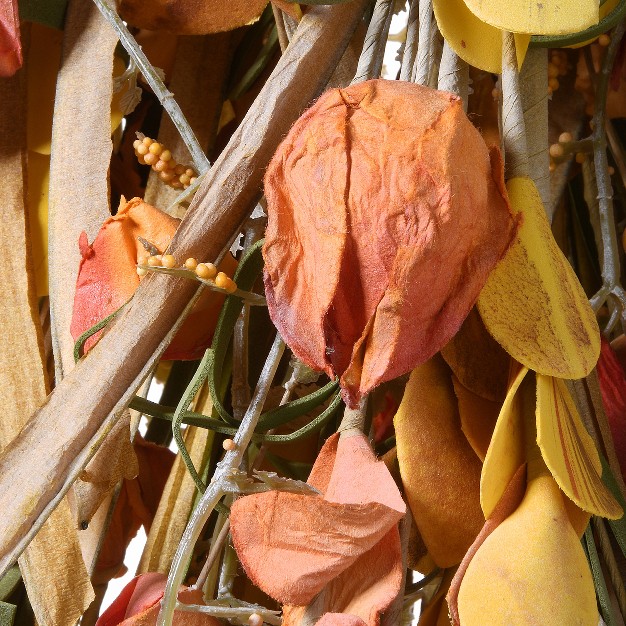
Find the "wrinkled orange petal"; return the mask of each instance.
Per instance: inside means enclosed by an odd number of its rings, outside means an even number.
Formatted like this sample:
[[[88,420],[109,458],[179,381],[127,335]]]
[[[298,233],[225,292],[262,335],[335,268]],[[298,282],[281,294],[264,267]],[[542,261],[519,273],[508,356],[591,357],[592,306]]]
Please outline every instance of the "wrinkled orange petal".
[[[327,584],[378,543],[395,525],[405,513],[405,505],[395,484],[384,463],[377,461],[365,436],[360,433],[350,436],[332,436],[322,449],[308,482],[323,493],[320,497],[282,492],[256,494],[237,499],[231,510],[231,530],[234,546],[249,578],[266,593],[284,604],[305,605]]]
[[[20,35],[20,27],[17,0],[0,0],[0,77],[11,77],[21,67],[23,62]]]
[[[402,402],[394,420],[399,464],[406,496],[416,524],[430,555],[439,567],[448,567],[458,564],[484,524],[479,495],[481,463],[462,432],[456,399],[447,366],[439,355],[412,371]]]
[[[84,332],[126,303],[134,293],[140,281],[136,268],[138,261],[144,259],[147,253],[137,237],[142,237],[162,252],[167,248],[180,221],[135,197],[127,203],[122,202],[116,215],[106,220],[92,244],[88,242],[86,234],[82,234],[79,243],[81,258],[75,294],[71,333],[75,340]],[[205,290],[162,357],[166,359],[199,359],[210,343],[224,298],[218,293]],[[226,255],[219,269],[231,274],[237,265],[231,255]],[[95,344],[101,333],[97,333],[85,342],[85,353]]]
[[[502,166],[497,150],[489,153],[482,138],[464,114],[460,100],[453,95],[405,82],[376,80],[326,92],[296,123],[268,166],[265,184],[269,218],[264,249],[266,293],[271,317],[293,352],[310,366],[340,376],[345,400],[351,406],[378,384],[403,374],[427,359],[449,341],[471,309],[490,271],[507,249],[516,231],[504,189]]]
[[[136,577],[129,582],[107,610],[98,619],[95,626],[156,626],[156,622],[167,579],[163,573],[148,573]],[[213,617],[198,613],[176,612],[172,621],[173,626],[221,626],[221,622]],[[204,605],[202,591],[181,587],[178,593],[178,600],[183,603]]]

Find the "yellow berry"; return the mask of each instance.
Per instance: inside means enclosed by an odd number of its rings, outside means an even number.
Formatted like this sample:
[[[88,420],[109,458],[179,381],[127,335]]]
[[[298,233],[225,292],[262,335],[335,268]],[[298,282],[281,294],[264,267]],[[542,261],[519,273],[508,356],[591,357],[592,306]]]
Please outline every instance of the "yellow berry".
[[[133,148],[136,150],[142,144],[141,140],[137,139],[133,142]]]
[[[148,152],[148,147],[143,144],[143,143],[138,146],[137,146],[136,150],[137,154],[142,155],[146,155]]]
[[[161,160],[162,160],[166,162],[171,160],[172,159],[172,155],[170,150],[165,149],[161,152],[160,156]]]
[[[610,176],[614,175],[615,171],[615,169],[611,166],[608,167],[608,172]]]
[[[566,132],[560,134],[559,139],[558,138],[559,143],[569,143],[573,141],[573,138],[571,134],[572,133]]]
[[[189,184],[192,185],[197,181],[197,177],[194,177],[190,178]]]
[[[169,183],[174,178],[175,174],[169,170],[159,171],[159,177],[165,182]]]
[[[190,177],[185,174],[183,174],[179,176],[179,181],[184,185],[188,185],[190,181]]]
[[[223,441],[222,445],[223,449],[227,451],[231,451],[235,449],[236,447],[234,440],[228,438]]]
[[[156,267],[161,265],[161,260],[160,255],[156,255],[158,256],[150,256],[147,261],[147,264],[152,267]]]
[[[257,613],[251,613],[248,619],[248,622],[249,626],[263,626],[263,619],[261,615]]]
[[[563,147],[559,144],[552,144],[549,149],[549,153],[551,157],[556,158],[563,156],[564,152],[564,151]]]
[[[139,155],[138,156],[138,163],[144,165],[142,164],[146,164],[146,163],[143,156]]]
[[[191,271],[195,271],[197,266],[198,266],[198,263],[196,259],[191,257],[192,258],[188,258],[185,262],[184,265],[187,269]]]
[[[167,254],[162,257],[162,265],[167,268],[170,269],[174,268],[176,265],[176,261],[174,256],[169,254]]]
[[[145,276],[148,272],[145,268],[137,267],[137,273],[141,278],[141,276]]]
[[[598,44],[603,47],[607,47],[610,44],[611,40],[610,36],[606,34],[601,34],[598,38]]]
[[[158,156],[159,155],[160,155],[163,150],[161,144],[157,142],[153,142],[149,147],[149,151],[153,154]]]
[[[193,169],[189,168],[188,167],[185,171],[185,175],[189,177],[190,178],[194,176],[195,175],[195,171]]]
[[[195,272],[198,277],[205,280],[209,280],[215,278],[217,274],[217,269],[213,263],[198,263],[195,269]]]
[[[559,87],[559,83],[558,79],[554,78],[550,78],[548,82],[549,88],[553,90],[551,91],[556,91]]]
[[[145,146],[148,147],[153,143],[153,141],[152,139],[148,137],[144,137],[142,141]]]
[[[150,153],[149,153],[144,156],[144,160],[146,164],[150,165],[154,165],[158,160],[158,156],[154,154]]]
[[[495,86],[492,90],[491,94],[493,99],[496,100],[498,100],[500,96],[501,91],[497,88]]]
[[[577,163],[582,164],[585,160],[586,157],[584,153],[578,152],[580,153],[576,153],[575,159]]]
[[[160,158],[153,166],[153,170],[157,172],[162,172],[166,170],[167,168],[167,164],[163,161]]]
[[[217,287],[223,289],[229,293],[232,293],[237,290],[236,283],[223,272],[219,272],[215,278],[215,283]]]

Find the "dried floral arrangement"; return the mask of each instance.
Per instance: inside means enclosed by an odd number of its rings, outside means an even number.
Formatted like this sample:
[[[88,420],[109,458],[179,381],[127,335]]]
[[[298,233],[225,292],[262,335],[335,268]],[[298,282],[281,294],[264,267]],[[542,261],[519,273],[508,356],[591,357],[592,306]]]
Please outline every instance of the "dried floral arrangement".
[[[0,186],[4,255],[0,302],[3,309],[0,447],[0,626],[145,625],[423,626],[548,625],[620,626],[626,618],[626,297],[622,276],[626,243],[626,38],[626,0],[306,0],[116,0],[0,0],[0,161],[6,174]],[[106,607],[102,599],[110,583],[124,574],[128,545],[142,526],[148,535],[135,576]],[[383,58],[390,41],[400,42],[398,76],[383,79]],[[389,34],[393,16],[404,16],[401,32]]]

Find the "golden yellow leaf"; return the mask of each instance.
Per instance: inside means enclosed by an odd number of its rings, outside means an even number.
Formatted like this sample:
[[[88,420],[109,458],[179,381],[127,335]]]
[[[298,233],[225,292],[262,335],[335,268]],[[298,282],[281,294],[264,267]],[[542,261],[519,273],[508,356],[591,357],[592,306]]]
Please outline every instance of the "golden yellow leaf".
[[[464,0],[433,0],[433,8],[438,27],[447,42],[458,56],[474,67],[493,73],[501,73],[502,47],[502,30],[493,26],[479,19],[469,9]],[[522,66],[530,40],[530,35],[515,35],[518,67]]]
[[[612,519],[620,518],[623,512],[620,506],[601,480],[602,467],[599,456],[592,439],[586,430],[579,415],[574,402],[563,380],[537,374],[537,441],[545,462],[562,491],[578,506],[588,512]]]
[[[599,620],[592,577],[580,542],[568,519],[557,484],[545,471],[529,483],[524,498],[518,508],[489,535],[471,560],[460,586],[458,604],[460,621],[463,626],[499,626],[530,626],[536,624],[547,626],[562,626],[566,625],[597,626]]]
[[[522,368],[512,382],[500,412],[482,468],[480,491],[481,505],[486,520],[490,517],[516,471],[525,461],[524,440],[523,436],[524,422],[522,418],[523,402],[523,395],[517,393],[528,371],[528,368]]]
[[[523,222],[518,232],[518,238],[491,274],[479,297],[477,305],[486,328],[511,356],[527,367],[539,373],[562,378],[575,379],[588,375],[597,362],[600,350],[600,333],[594,313],[574,272],[553,238],[538,191],[530,178],[516,176],[506,184],[513,213],[523,213]]]
[[[473,14],[479,19],[502,30],[518,33],[545,35],[558,35],[577,32],[599,23],[599,4],[597,0],[544,0],[540,2],[535,0],[511,0],[507,3],[500,0],[465,0],[466,5]]]
[[[599,8],[599,20],[601,20],[614,10],[618,5],[620,0],[606,0]],[[565,47],[573,49],[583,47],[595,41],[595,39],[588,39],[588,40],[575,44]]]

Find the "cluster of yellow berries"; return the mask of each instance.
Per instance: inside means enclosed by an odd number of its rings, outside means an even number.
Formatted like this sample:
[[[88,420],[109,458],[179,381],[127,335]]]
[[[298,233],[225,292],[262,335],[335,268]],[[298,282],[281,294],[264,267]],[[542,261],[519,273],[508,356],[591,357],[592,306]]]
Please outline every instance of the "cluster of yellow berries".
[[[550,60],[548,64],[548,93],[551,94],[559,88],[560,84],[558,78],[559,76],[563,76],[567,75],[568,65],[567,53],[563,50],[553,50],[551,53]]]
[[[550,159],[550,172],[554,171],[557,165],[568,157],[573,152],[568,149],[568,144],[573,143],[573,138],[570,132],[564,132],[558,137],[558,142],[551,145],[549,149]],[[582,164],[586,160],[587,156],[584,152],[575,152],[575,161],[580,164]],[[614,168],[609,165],[608,170],[610,175],[614,175]]]
[[[150,165],[153,170],[158,173],[161,180],[175,189],[185,189],[195,182],[197,174],[193,169],[178,163],[174,160],[170,151],[161,144],[148,137],[144,136],[140,133],[137,133],[137,138],[133,143],[134,150],[140,164],[145,164]]]
[[[195,273],[198,278],[214,282],[215,286],[226,291],[228,293],[234,293],[237,289],[236,283],[228,276],[224,272],[220,272],[214,264],[209,262],[205,263],[199,263],[195,258],[188,258],[183,265],[184,268]],[[173,269],[177,267],[177,263],[175,257],[169,254],[157,254],[143,257],[139,259],[138,265],[146,265],[150,267],[159,267],[169,269]],[[144,277],[149,271],[143,267],[137,267],[137,274]]]

